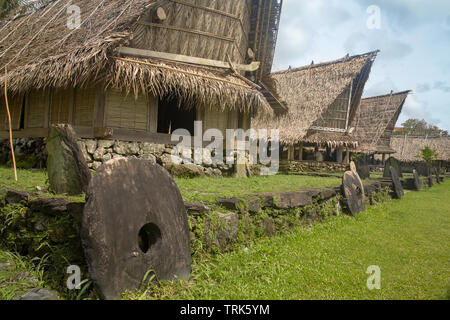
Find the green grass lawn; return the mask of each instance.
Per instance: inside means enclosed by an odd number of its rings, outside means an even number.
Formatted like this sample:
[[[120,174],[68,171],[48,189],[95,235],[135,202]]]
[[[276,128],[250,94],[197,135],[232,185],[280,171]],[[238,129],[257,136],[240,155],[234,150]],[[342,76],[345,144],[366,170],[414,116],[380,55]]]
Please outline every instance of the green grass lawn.
[[[248,248],[248,252],[243,248],[218,256],[212,260],[200,262],[194,269],[191,282],[180,285],[164,285],[151,294],[153,298],[172,299],[437,299],[449,299],[450,290],[450,179],[446,183],[421,192],[408,192],[403,200],[392,200],[355,217],[345,216],[336,217],[310,228],[300,228],[289,234],[256,242]],[[381,270],[381,290],[370,291],[366,285],[369,275],[365,272],[370,265],[378,265]]]
[[[275,176],[244,178],[233,178],[229,177],[213,178],[208,177],[204,178],[195,178],[191,179],[183,178],[174,178],[177,184],[185,201],[197,201],[201,200],[214,201],[218,197],[224,197],[241,196],[252,193],[276,191],[293,191],[308,188],[318,188],[335,187],[341,185],[341,177],[319,177],[287,175],[275,175]],[[4,167],[0,167],[0,190],[14,189],[19,191],[36,192],[36,186],[43,188],[48,188],[47,175],[46,171],[42,170],[18,170],[18,182],[14,181],[14,175],[12,169]],[[42,195],[50,197],[55,196],[47,192]],[[82,197],[72,197],[74,201],[84,198]]]
[[[336,187],[340,185],[343,180],[339,177],[319,177],[307,176],[285,175],[277,175],[262,177],[262,176],[247,178],[200,178],[188,179],[176,178],[175,181],[179,187],[184,200],[188,201],[207,200],[211,201],[218,196],[222,197],[243,196],[249,194],[261,192],[286,191],[293,191],[310,188],[321,188]]]

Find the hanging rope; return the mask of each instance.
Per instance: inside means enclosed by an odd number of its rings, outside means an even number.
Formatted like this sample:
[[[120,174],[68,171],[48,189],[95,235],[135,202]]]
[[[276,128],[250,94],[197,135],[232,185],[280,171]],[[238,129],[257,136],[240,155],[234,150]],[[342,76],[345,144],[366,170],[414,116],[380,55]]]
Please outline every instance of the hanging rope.
[[[10,145],[11,149],[12,159],[14,171],[15,181],[18,181],[17,174],[16,164],[15,159],[14,149],[12,135],[12,123],[11,118],[8,101],[7,94],[7,69],[5,66],[5,82],[4,80],[5,86],[5,100],[7,115],[8,115],[9,131]]]

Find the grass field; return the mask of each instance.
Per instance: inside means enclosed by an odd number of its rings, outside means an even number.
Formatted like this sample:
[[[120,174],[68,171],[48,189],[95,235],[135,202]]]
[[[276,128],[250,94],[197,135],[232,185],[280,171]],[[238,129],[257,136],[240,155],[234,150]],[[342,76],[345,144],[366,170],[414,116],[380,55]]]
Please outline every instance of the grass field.
[[[341,177],[319,177],[286,175],[278,175],[265,177],[261,176],[249,178],[230,178],[226,177],[220,178],[195,178],[191,179],[183,178],[174,178],[177,184],[185,201],[195,201],[204,200],[213,201],[218,197],[225,197],[240,196],[252,193],[276,191],[293,191],[308,188],[318,188],[335,187],[341,185]],[[18,170],[18,182],[14,181],[13,171],[9,168],[4,167],[0,167],[0,190],[14,189],[19,191],[36,192],[36,186],[43,188],[48,188],[47,175],[46,171],[40,170]],[[46,192],[42,196],[52,197],[56,196]],[[79,197],[71,197],[71,200],[83,199],[83,196]]]
[[[175,180],[180,189],[182,196],[185,201],[191,201],[206,200],[213,201],[217,196],[224,197],[243,196],[247,194],[262,192],[285,191],[294,191],[309,188],[319,188],[336,187],[340,185],[342,181],[342,177],[320,177],[306,176],[284,175],[275,175],[275,176],[243,178],[202,178],[186,179],[176,178]]]
[[[408,192],[403,200],[392,200],[355,217],[344,216],[332,218],[309,229],[301,228],[289,234],[256,242],[246,250],[242,248],[207,261],[203,261],[195,267],[191,281],[182,285],[170,285],[166,284],[152,292],[151,297],[161,299],[343,299],[449,299],[450,290],[450,179],[443,184],[435,186],[431,189],[420,192]],[[370,265],[378,265],[381,270],[381,290],[370,291],[366,285],[369,275],[365,272]]]

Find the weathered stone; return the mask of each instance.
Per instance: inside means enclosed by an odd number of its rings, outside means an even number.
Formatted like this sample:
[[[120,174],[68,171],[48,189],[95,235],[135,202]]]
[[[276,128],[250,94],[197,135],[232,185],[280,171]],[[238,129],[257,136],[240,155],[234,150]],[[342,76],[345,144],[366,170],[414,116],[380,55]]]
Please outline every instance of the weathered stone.
[[[429,187],[433,187],[434,183],[433,182],[433,178],[431,174],[430,174],[427,179],[428,181],[428,185]]]
[[[399,177],[402,177],[401,165],[399,161],[395,158],[393,157],[391,157],[386,161],[383,176],[385,178],[390,178],[391,176],[390,171],[390,167],[394,167]]]
[[[139,154],[140,149],[138,144],[135,142],[129,143],[120,141],[116,141],[113,148],[115,153],[122,155],[135,155]]]
[[[40,198],[29,201],[29,207],[33,213],[40,213],[49,216],[57,216],[63,214],[67,212],[67,201],[63,198]]]
[[[369,185],[364,185],[364,191],[366,196],[368,196],[373,193],[377,192],[378,188],[378,185],[376,184],[367,184]]]
[[[7,204],[17,204],[25,202],[27,202],[29,198],[29,194],[25,192],[16,191],[12,190],[10,190],[6,192],[6,194],[5,199]]]
[[[94,152],[93,157],[93,159],[96,161],[102,161],[103,159],[103,157],[105,153],[105,149],[103,148],[96,148],[98,149]]]
[[[278,209],[289,209],[293,208],[302,207],[312,204],[312,196],[311,192],[307,191],[301,191],[299,192],[280,192],[274,193],[274,206]]]
[[[40,288],[36,288],[28,291],[17,300],[60,300],[60,299],[57,293],[53,291],[46,289]]]
[[[115,142],[112,140],[99,140],[98,143],[98,148],[108,149],[109,148],[113,147]]]
[[[85,140],[84,142],[86,147],[86,151],[90,154],[93,155],[95,151],[97,148],[97,140]]]
[[[414,179],[414,183],[415,189],[419,191],[420,189],[421,191],[421,183],[419,175],[417,171],[417,170],[414,169],[413,171]]]
[[[356,169],[359,176],[361,180],[369,179],[370,177],[370,169],[368,164],[363,161],[365,160],[359,160],[355,162],[356,166]]]
[[[76,222],[81,224],[82,220],[83,212],[85,204],[84,202],[69,202],[71,203],[67,203],[67,212],[74,218]]]
[[[101,167],[102,163],[103,162],[98,161],[94,161],[92,164],[92,168],[93,170],[97,170]]]
[[[166,164],[164,167],[173,175],[171,176],[180,177],[190,178],[197,177],[203,177],[206,175],[205,174],[202,167],[194,164]]]
[[[324,189],[320,191],[320,199],[323,200],[327,200],[331,198],[336,196],[337,193],[336,190],[329,188],[331,189]]]
[[[47,165],[48,176],[51,189],[57,193],[61,194],[66,193],[70,195],[76,195],[85,192],[91,177],[90,172],[82,152],[79,147],[75,133],[70,125],[55,125],[50,128],[47,143],[48,158]]]
[[[222,176],[222,172],[220,170],[211,168],[206,168],[205,171],[205,175],[209,177],[218,177]]]
[[[112,159],[112,155],[108,153],[107,153],[104,155],[103,156],[101,160],[102,162],[106,162]]]
[[[237,238],[239,229],[239,216],[235,213],[229,213],[225,214],[221,213],[218,213],[218,220],[216,223],[212,223],[211,219],[206,219],[204,229],[205,241],[206,245],[210,247],[214,244],[223,251],[224,251],[231,247],[235,242]]]
[[[263,221],[263,234],[266,236],[271,236],[275,235],[275,225],[273,219],[269,217],[266,217]]]
[[[167,168],[172,165],[177,164],[175,165],[179,165],[181,164],[183,160],[179,157],[174,155],[168,154],[163,154],[160,158],[161,164],[166,168]]]
[[[140,159],[150,161],[154,163],[158,162],[157,161],[157,160],[156,156],[150,153],[143,153],[140,157]]]
[[[241,199],[233,198],[217,198],[217,201],[220,205],[228,210],[239,211],[244,211],[244,203]]]
[[[188,214],[196,216],[204,215],[210,211],[210,208],[201,203],[184,202],[185,207]]]
[[[365,211],[365,206],[364,187],[357,173],[352,171],[348,171],[344,173],[342,184],[342,189],[347,201],[347,205],[351,214],[354,215],[361,212]]]
[[[261,208],[261,202],[260,198],[256,197],[248,197],[247,199],[246,197],[247,210],[251,213],[257,214],[260,212]]]
[[[147,143],[143,143],[141,146],[141,152],[144,154],[148,154],[161,155],[163,154],[165,149],[165,145],[159,144]]]
[[[440,175],[439,174],[439,170],[436,168],[434,168],[435,177],[436,179],[436,183],[439,184],[441,183]]]
[[[119,299],[125,290],[133,290],[138,287],[148,270],[154,270],[158,280],[173,280],[177,277],[188,281],[191,268],[191,257],[188,221],[183,201],[177,186],[166,170],[160,166],[147,161],[132,159],[123,159],[107,161],[94,175],[88,188],[81,229],[81,238],[91,277],[98,287],[103,297],[109,299]]]
[[[403,187],[398,174],[395,168],[394,167],[390,167],[391,177],[394,186],[394,190],[396,195],[398,199],[400,199],[404,196],[404,192]]]

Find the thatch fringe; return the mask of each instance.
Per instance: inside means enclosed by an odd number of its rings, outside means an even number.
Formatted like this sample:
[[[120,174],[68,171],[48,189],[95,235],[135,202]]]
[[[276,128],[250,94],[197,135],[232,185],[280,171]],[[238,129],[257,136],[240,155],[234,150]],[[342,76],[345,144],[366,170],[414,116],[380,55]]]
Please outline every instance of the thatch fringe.
[[[118,89],[125,89],[128,93],[132,92],[136,96],[142,93],[149,92],[156,96],[177,97],[185,107],[201,107],[222,110],[238,110],[244,112],[253,112],[257,110],[269,115],[273,114],[272,109],[263,96],[255,87],[250,87],[248,83],[236,76],[230,71],[223,71],[215,68],[195,67],[185,64],[164,62],[152,60],[126,59],[115,58],[106,75],[106,85]]]

